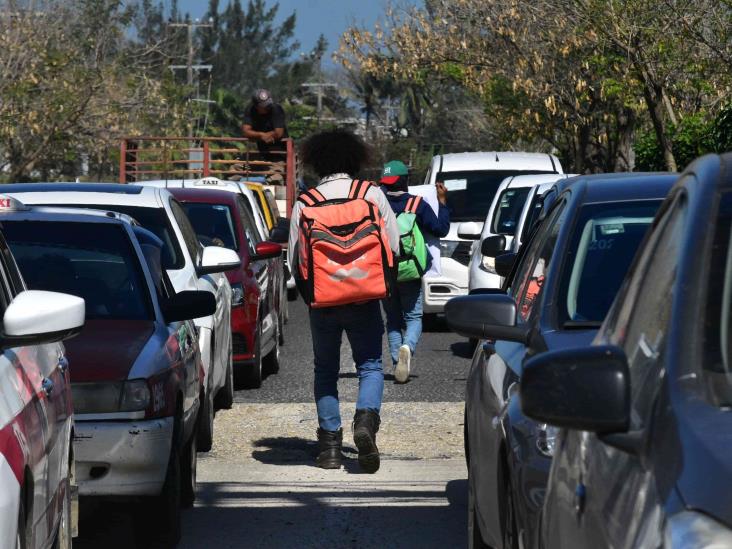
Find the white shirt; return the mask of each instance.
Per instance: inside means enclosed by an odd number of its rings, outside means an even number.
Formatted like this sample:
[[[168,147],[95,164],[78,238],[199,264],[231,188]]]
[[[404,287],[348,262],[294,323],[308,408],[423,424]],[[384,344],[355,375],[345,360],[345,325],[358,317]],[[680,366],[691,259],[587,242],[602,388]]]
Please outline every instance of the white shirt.
[[[390,246],[395,255],[398,255],[400,237],[396,217],[385,195],[379,187],[371,185],[364,198],[377,206],[383,219]],[[348,174],[336,174],[323,178],[316,188],[326,200],[348,198],[352,179]],[[303,204],[297,201],[292,209],[288,248],[288,259],[290,270],[294,273],[297,266],[295,254],[298,241],[300,216]]]

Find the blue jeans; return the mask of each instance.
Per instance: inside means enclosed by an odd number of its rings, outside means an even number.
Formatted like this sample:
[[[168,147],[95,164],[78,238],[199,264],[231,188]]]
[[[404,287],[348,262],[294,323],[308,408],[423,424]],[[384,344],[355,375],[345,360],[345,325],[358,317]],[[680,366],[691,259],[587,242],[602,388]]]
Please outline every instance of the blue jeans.
[[[384,330],[379,301],[373,301],[360,305],[350,305],[310,310],[310,322],[314,355],[314,392],[320,429],[336,432],[341,426],[337,385],[339,376],[342,331],[345,331],[352,349],[352,356],[356,366],[359,382],[359,394],[356,406],[357,410],[368,409],[379,413],[383,396],[384,380],[382,361],[382,338]]]
[[[417,344],[421,336],[422,330],[423,302],[423,293],[421,280],[400,282],[393,286],[391,296],[383,301],[387,322],[387,331],[390,351],[394,365],[398,360],[398,352],[401,345],[406,345],[410,348],[411,354],[415,353]]]

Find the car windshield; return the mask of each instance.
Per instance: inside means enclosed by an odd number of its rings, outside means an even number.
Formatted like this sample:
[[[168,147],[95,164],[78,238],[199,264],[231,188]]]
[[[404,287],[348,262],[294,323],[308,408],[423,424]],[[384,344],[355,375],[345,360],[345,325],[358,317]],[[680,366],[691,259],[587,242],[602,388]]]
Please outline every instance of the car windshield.
[[[236,236],[236,231],[231,210],[227,205],[187,202],[182,205],[199,239],[204,246],[218,246],[238,250],[238,242]]]
[[[128,236],[121,226],[109,224],[94,224],[73,222],[3,221],[3,232],[25,280],[31,289],[59,292],[75,295],[85,299],[86,319],[146,320],[152,318],[149,294],[143,275],[140,263]]]
[[[483,221],[489,210],[498,188],[501,182],[508,177],[519,175],[538,174],[552,172],[536,171],[506,170],[477,170],[471,171],[438,172],[435,180],[444,182],[448,192],[447,197],[447,203],[450,213],[451,222],[470,221]]]
[[[184,266],[184,262],[181,250],[167,215],[162,208],[158,208],[118,205],[93,205],[83,204],[77,205],[63,204],[59,206],[68,207],[89,208],[126,214],[133,218],[143,227],[152,232],[163,241],[164,245],[162,252],[162,264],[164,269],[180,269]]]
[[[651,224],[661,202],[657,200],[594,204],[588,205],[581,208],[562,276],[562,288],[559,303],[564,323],[600,323],[606,315],[623,280],[641,242]]]
[[[513,235],[515,233],[517,224],[527,197],[531,189],[530,187],[520,187],[522,188],[505,189],[501,194],[495,209],[491,226],[493,234]]]

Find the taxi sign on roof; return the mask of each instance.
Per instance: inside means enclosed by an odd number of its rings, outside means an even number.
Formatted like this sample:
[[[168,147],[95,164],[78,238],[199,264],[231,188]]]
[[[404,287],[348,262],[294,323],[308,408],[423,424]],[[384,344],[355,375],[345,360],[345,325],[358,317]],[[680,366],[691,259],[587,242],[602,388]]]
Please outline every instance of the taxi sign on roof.
[[[12,197],[5,195],[0,195],[0,212],[17,211],[26,211],[31,209],[20,201]]]
[[[224,184],[219,178],[213,177],[205,177],[194,182],[194,186],[218,186]]]

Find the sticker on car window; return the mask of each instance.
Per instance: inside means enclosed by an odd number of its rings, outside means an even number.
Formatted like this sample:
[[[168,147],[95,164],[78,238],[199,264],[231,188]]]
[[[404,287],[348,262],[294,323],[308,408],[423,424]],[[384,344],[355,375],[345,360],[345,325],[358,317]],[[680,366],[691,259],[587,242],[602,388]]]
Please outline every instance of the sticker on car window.
[[[458,191],[467,189],[467,179],[449,179],[444,181],[444,185],[448,191]]]

